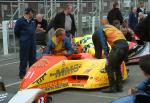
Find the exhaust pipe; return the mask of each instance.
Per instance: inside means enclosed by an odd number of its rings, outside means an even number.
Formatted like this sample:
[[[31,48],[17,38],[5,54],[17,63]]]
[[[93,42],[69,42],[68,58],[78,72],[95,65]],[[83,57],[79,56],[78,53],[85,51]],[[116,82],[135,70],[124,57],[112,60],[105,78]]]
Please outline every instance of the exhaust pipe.
[[[6,91],[6,89],[3,81],[1,75],[0,77],[0,91]]]

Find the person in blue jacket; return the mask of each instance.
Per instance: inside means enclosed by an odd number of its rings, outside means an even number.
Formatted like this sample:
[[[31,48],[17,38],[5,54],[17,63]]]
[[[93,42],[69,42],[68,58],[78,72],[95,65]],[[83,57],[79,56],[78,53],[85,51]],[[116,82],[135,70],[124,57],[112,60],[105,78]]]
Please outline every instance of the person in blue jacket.
[[[138,23],[137,9],[136,7],[132,8],[131,9],[131,13],[129,15],[129,26],[133,31],[135,28],[135,27]]]
[[[66,38],[66,33],[64,29],[63,28],[59,28],[55,31],[55,35],[49,40],[47,48],[45,52],[45,54],[61,55],[68,56],[72,54],[73,54],[73,50],[71,42],[69,38],[67,36]]]
[[[150,56],[146,55],[147,56],[142,57],[140,60],[139,64],[141,69],[143,73],[146,77],[146,79],[141,82],[136,86],[132,88],[129,89],[128,93],[129,95],[125,97],[123,97],[115,101],[111,102],[112,103],[150,103]]]
[[[25,11],[25,13],[23,17],[19,18],[16,22],[15,29],[14,27],[14,32],[17,38],[18,36],[20,43],[20,58],[19,75],[20,79],[24,79],[22,78],[24,77],[26,73],[26,69],[29,63],[29,68],[36,60],[36,52],[35,35],[34,36],[36,27],[35,22],[33,19],[33,12],[34,12],[32,8],[26,8]]]

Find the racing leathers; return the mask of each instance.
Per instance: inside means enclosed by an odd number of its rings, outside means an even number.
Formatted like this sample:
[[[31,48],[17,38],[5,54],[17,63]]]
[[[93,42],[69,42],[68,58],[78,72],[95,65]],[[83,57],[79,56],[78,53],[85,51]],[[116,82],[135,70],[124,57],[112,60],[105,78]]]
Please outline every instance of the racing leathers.
[[[104,26],[100,26],[98,30],[93,34],[93,37],[92,37],[95,48],[95,57],[99,59],[102,58],[102,49],[104,49],[104,54],[106,58],[107,62],[106,66],[106,70],[108,74],[109,81],[110,87],[105,91],[104,89],[104,92],[117,92],[122,91],[122,75],[120,65],[121,67],[122,62],[126,59],[128,52],[128,45],[126,40],[124,36],[121,31],[114,27],[115,26],[110,25],[106,25]],[[109,54],[109,48],[107,42],[108,42],[111,47],[111,50]]]
[[[68,56],[73,54],[73,50],[71,42],[69,38],[67,37],[63,38],[65,39],[63,40],[59,43],[57,43],[56,38],[56,36],[53,36],[52,39],[49,40],[47,48],[45,52],[45,54],[52,54],[57,55],[62,53],[62,51],[67,51],[67,55],[66,53],[65,56]]]

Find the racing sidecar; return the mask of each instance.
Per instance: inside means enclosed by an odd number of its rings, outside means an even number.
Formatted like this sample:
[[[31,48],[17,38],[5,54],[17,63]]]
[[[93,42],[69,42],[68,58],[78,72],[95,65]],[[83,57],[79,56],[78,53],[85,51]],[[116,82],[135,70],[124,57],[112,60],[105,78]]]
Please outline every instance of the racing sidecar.
[[[104,59],[95,59],[91,54],[87,53],[81,53],[79,54],[73,54],[73,55],[69,57],[61,56],[45,55],[34,64],[30,67],[27,73],[24,78],[20,84],[20,90],[32,88],[38,88],[43,89],[47,92],[51,92],[64,89],[67,88],[73,88],[92,89],[105,87],[109,85],[108,78],[107,74],[105,70],[106,60]],[[121,67],[122,75],[124,80],[128,79],[127,78],[127,73],[125,64],[123,63]]]
[[[148,55],[150,55],[150,43],[148,42],[143,42],[139,40],[136,42],[138,43],[134,42],[128,42],[129,46],[129,54],[127,64],[129,64],[138,63],[140,58],[143,56]]]

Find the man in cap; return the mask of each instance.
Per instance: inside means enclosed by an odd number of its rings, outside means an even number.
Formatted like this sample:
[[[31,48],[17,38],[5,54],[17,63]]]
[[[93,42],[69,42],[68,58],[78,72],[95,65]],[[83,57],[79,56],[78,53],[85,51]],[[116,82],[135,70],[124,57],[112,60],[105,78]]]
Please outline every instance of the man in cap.
[[[35,22],[33,18],[33,12],[34,12],[32,8],[26,8],[25,11],[24,16],[23,16],[17,20],[14,30],[15,35],[19,38],[20,44],[20,58],[19,75],[20,79],[24,79],[22,78],[24,77],[26,73],[26,69],[29,63],[29,68],[36,60],[36,52],[35,35],[35,31],[36,27]]]

